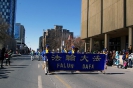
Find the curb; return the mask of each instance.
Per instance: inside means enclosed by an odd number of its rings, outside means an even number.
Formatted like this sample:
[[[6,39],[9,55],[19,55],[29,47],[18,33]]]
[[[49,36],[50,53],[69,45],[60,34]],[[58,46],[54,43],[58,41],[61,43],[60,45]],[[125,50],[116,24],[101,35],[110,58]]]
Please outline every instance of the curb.
[[[16,54],[12,55],[12,57],[22,56],[20,55],[22,54]]]

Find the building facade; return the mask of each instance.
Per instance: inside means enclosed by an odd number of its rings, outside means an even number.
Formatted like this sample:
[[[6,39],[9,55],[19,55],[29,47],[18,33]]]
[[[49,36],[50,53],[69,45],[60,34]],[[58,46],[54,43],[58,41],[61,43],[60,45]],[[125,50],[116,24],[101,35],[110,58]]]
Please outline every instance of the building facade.
[[[15,25],[14,36],[15,41],[16,39],[17,45],[17,49],[19,49],[25,45],[25,30],[24,26],[19,23],[16,23]]]
[[[133,44],[133,23],[133,9],[130,8],[133,8],[133,1],[131,0],[82,0],[81,23],[81,38],[85,40],[86,42],[85,46],[86,46],[85,50],[89,49],[91,51],[95,50],[95,41],[99,42],[99,50],[103,50],[101,49],[106,48],[109,50],[116,50],[121,51],[122,49],[126,49],[131,45]]]
[[[43,44],[42,46],[43,42],[43,36],[40,36],[39,39],[39,50],[41,50],[42,52],[43,48]]]
[[[69,30],[65,29],[63,29],[63,26],[59,25],[54,25],[54,28],[52,29],[46,29],[48,30],[44,31],[43,36],[43,47],[47,46],[45,45],[50,45],[50,49],[54,51],[59,50],[60,51],[65,47],[67,47],[67,42],[66,41],[68,38],[70,34],[73,38],[73,32],[69,32]]]
[[[3,20],[4,18],[4,22],[8,23],[9,27],[10,26],[8,30],[7,31],[8,34],[13,38],[14,38],[14,27],[16,15],[16,0],[0,0],[0,15],[1,13]]]
[[[8,28],[7,22],[4,21],[4,17],[3,19],[1,13],[0,16],[0,48],[1,50],[3,46],[4,47],[8,50],[11,49],[14,51],[16,50],[16,41],[13,39],[15,38],[13,38],[6,33],[6,31]]]

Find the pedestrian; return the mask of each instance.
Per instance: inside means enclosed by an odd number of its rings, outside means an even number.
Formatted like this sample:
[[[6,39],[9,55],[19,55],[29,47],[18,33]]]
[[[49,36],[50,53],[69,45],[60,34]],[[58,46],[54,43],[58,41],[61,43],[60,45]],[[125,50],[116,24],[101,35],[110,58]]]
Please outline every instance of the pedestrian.
[[[8,51],[6,51],[4,56],[6,60],[6,65],[7,67],[7,62],[10,64],[9,58]]]
[[[9,50],[8,55],[8,59],[6,61],[6,66],[8,61],[9,65],[10,65],[10,61],[12,53],[12,50]]]
[[[129,54],[133,53],[132,52],[132,45],[130,45],[129,48]]]
[[[115,54],[116,56],[115,49],[112,54],[113,65],[115,65],[116,61]]]
[[[119,59],[119,55],[118,51],[116,51],[116,55],[115,55],[117,68],[119,68],[119,61],[120,63]]]
[[[1,68],[3,68],[3,64],[5,51],[6,50],[4,46],[1,51]]]
[[[0,63],[1,61],[1,48],[0,50]]]
[[[31,53],[31,61],[33,61],[34,57],[34,53],[32,49],[30,55]]]

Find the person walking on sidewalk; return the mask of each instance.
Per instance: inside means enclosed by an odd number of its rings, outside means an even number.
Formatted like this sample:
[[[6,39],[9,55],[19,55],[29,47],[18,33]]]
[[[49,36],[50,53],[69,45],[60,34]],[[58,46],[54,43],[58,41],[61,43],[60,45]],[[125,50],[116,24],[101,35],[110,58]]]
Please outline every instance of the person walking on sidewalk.
[[[116,51],[116,55],[115,55],[117,68],[119,68],[119,63],[120,63],[119,59],[119,55],[118,51]]]
[[[7,52],[8,56],[8,59],[6,59],[6,66],[8,61],[9,65],[10,65],[10,61],[12,53],[12,50],[9,50],[9,52]]]
[[[9,58],[9,56],[7,51],[6,50],[4,57],[5,55],[6,63],[6,67],[7,65],[7,61],[10,65]]]
[[[3,64],[5,51],[6,50],[4,46],[1,51],[1,68],[3,68]]]

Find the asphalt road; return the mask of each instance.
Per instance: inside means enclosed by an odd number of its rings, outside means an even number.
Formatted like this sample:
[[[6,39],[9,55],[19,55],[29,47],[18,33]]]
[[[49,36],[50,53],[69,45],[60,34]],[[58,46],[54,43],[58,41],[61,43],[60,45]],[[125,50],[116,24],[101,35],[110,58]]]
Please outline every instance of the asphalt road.
[[[42,61],[38,61],[36,60],[32,61],[30,60],[30,56],[26,55],[22,55],[22,56],[12,58],[11,63],[12,61],[11,66],[4,66],[4,69],[0,69],[0,88],[133,88],[133,68],[131,69],[120,69],[113,67],[108,67],[107,71],[106,69],[106,74],[102,74],[99,72],[76,72],[72,74],[69,72],[55,72],[55,74],[50,75],[46,75],[44,74],[44,70],[42,70]]]

